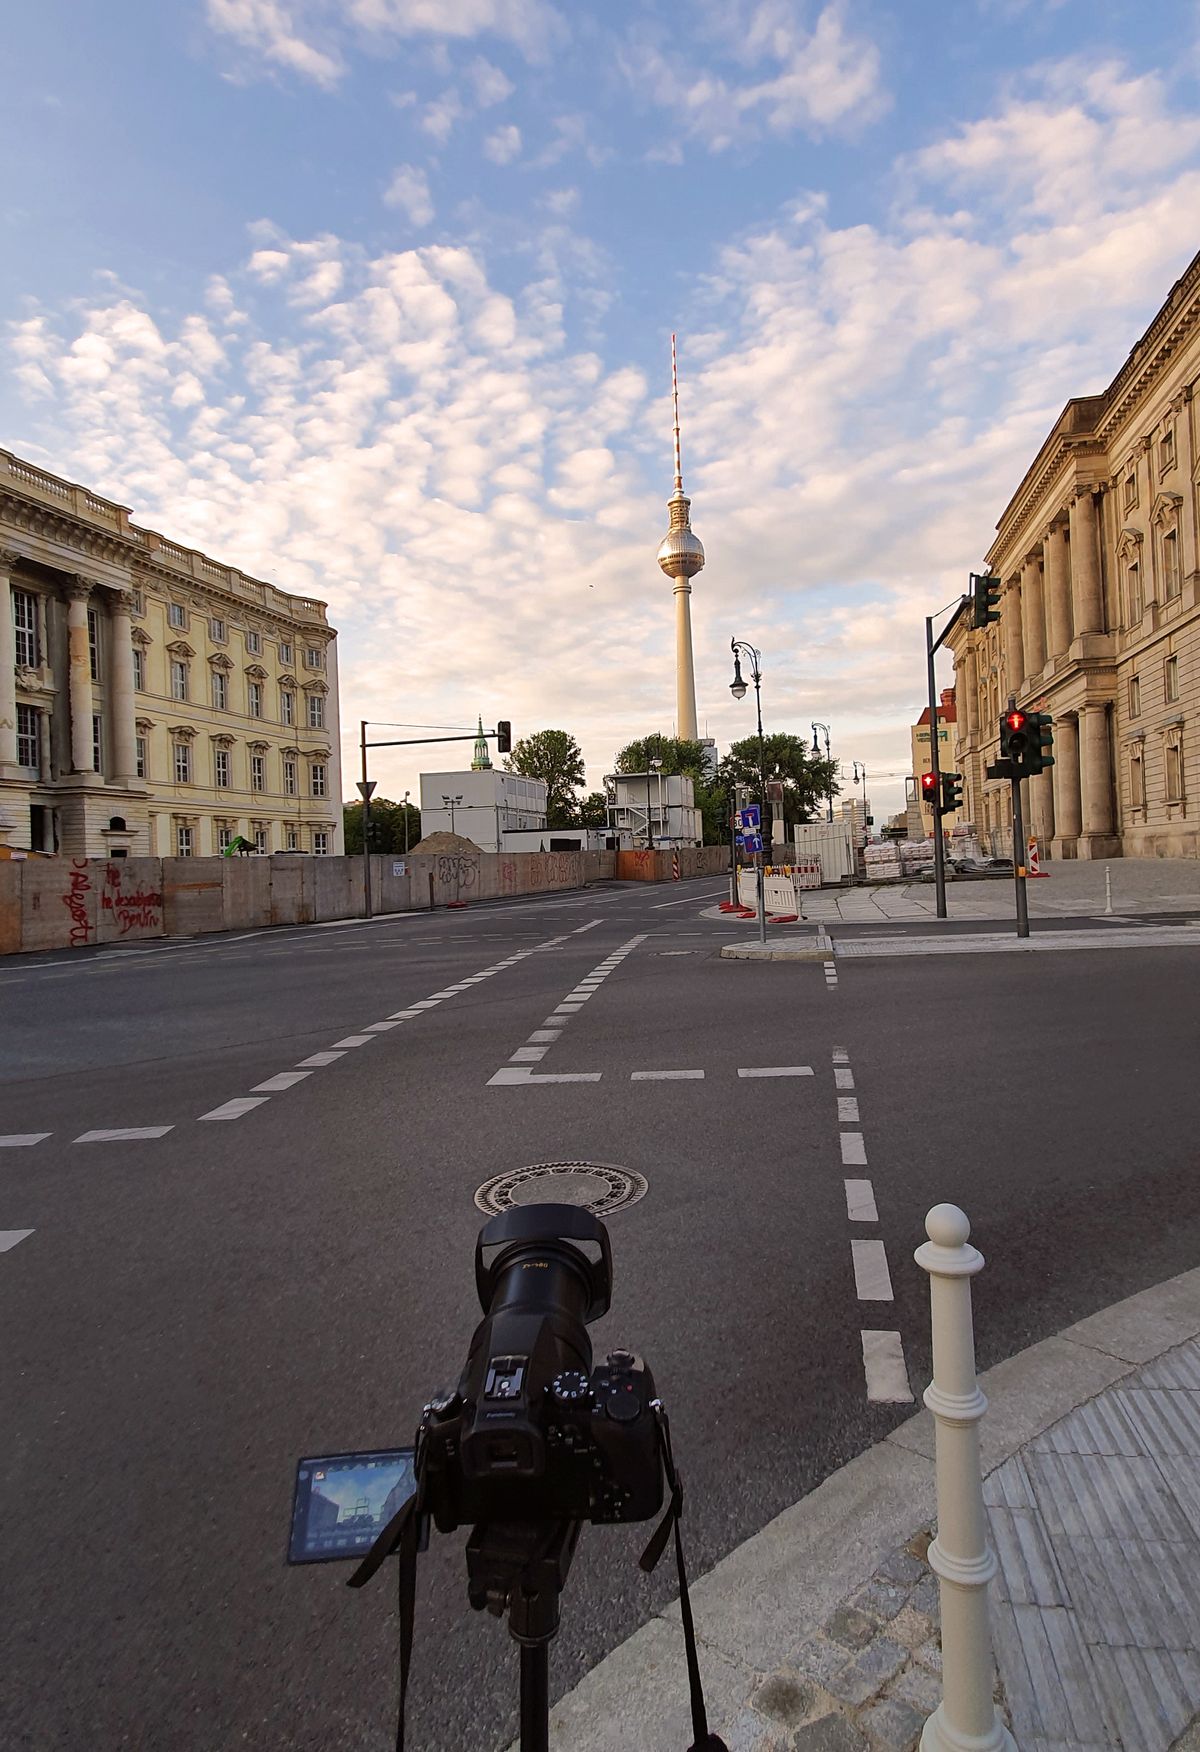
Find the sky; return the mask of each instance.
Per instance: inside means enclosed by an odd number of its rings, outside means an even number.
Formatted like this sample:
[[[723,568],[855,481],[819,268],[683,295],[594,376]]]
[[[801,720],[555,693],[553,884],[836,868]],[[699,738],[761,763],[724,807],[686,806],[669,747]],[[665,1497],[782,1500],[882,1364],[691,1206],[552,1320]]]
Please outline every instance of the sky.
[[[323,596],[339,633],[345,789],[353,797],[359,718],[382,724],[566,728],[580,740],[593,789],[631,738],[674,727],[672,588],[654,563],[671,489],[670,333],[678,331],[684,481],[708,559],[692,598],[699,721],[722,747],[753,730],[753,697],[732,701],[730,638],[760,647],[765,728],[805,735],[825,721],[845,773],[864,763],[876,820],[900,806],[924,684],[923,616],[958,598],[1034,453],[1068,397],[1106,386],[1200,244],[1200,8],[1191,0],[1136,7],[1101,0],[162,0],[42,0],[7,17],[0,206],[0,445],[129,506],[136,520],[297,594]],[[449,763],[446,749],[379,751],[372,769],[391,797]]]

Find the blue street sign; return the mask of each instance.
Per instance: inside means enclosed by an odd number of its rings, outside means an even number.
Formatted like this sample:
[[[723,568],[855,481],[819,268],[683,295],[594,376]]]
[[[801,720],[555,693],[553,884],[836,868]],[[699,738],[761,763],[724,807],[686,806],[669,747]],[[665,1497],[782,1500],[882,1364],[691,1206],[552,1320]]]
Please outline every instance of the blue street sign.
[[[744,831],[750,831],[757,832],[761,826],[761,811],[759,805],[752,805],[738,812],[740,825]]]
[[[750,834],[745,836],[744,845],[746,850],[753,853],[761,854],[763,850],[763,841],[761,835],[757,834]]]

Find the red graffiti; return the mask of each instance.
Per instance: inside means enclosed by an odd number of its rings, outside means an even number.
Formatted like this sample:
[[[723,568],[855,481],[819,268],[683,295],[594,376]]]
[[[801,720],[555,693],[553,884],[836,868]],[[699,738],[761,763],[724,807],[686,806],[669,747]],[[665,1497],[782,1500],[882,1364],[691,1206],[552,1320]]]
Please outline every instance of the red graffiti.
[[[122,870],[119,865],[110,863],[107,867],[104,888],[100,898],[100,905],[105,912],[112,913],[120,927],[119,934],[123,936],[132,930],[162,930],[163,895],[160,890],[138,888],[127,893],[122,887]]]
[[[86,860],[73,860],[69,892],[61,898],[70,913],[72,924],[69,939],[70,946],[81,946],[89,941],[92,928],[89,922],[85,896],[91,891],[91,884]]]

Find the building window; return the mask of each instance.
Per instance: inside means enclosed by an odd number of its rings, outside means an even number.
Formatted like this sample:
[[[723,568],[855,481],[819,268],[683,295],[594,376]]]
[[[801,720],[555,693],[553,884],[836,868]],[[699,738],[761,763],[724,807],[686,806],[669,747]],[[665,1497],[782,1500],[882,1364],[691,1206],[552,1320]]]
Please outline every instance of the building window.
[[[189,744],[184,742],[175,742],[173,746],[174,776],[175,784],[191,784],[191,749]]]
[[[315,798],[323,798],[326,794],[326,766],[322,763],[313,763],[311,770],[311,795]]]
[[[325,728],[324,697],[318,694],[311,694],[308,698],[308,728],[313,729]]]
[[[1164,696],[1167,703],[1178,702],[1179,695],[1178,656],[1170,656],[1164,660]]]
[[[248,653],[256,655],[261,654],[262,645],[261,636],[257,631],[249,630],[245,636],[245,646]]]
[[[1129,717],[1134,718],[1140,716],[1141,708],[1140,677],[1133,674],[1129,679],[1128,686],[1128,703]]]
[[[282,664],[290,666],[294,661],[294,650],[291,642],[284,641],[279,644],[279,659]]]
[[[1130,762],[1130,787],[1131,809],[1144,812],[1146,804],[1144,763],[1142,751],[1139,745],[1131,751]]]
[[[292,796],[297,795],[297,766],[294,759],[285,759],[283,765],[283,782],[285,795]]]
[[[176,850],[178,856],[182,858],[193,856],[193,829],[190,825],[178,824],[176,830],[177,845]]]
[[[12,606],[15,634],[15,661],[18,666],[36,668],[39,661],[37,627],[37,598],[32,592],[14,589],[12,593]]]
[[[281,720],[285,726],[293,726],[295,719],[295,695],[289,690],[283,689],[280,694]]]
[[[214,777],[215,785],[219,788],[229,788],[231,781],[230,755],[227,749],[218,748],[214,754]]]
[[[90,671],[91,679],[96,682],[99,678],[99,616],[97,610],[89,608],[87,614]]]
[[[135,740],[136,764],[136,776],[140,779],[146,779],[148,775],[148,757],[147,738],[142,734],[137,734]]]
[[[134,646],[132,650],[133,683],[135,691],[142,692],[145,688],[144,653],[139,647]]]
[[[145,600],[144,591],[140,588],[134,588],[132,592],[132,611],[135,615],[144,616],[145,612]]]
[[[1130,625],[1134,625],[1142,619],[1144,605],[1143,601],[1140,564],[1135,561],[1130,563],[1127,569],[1128,620]]]
[[[185,608],[182,604],[171,602],[168,609],[168,618],[170,627],[178,629],[187,629],[187,613]]]
[[[102,753],[102,716],[94,713],[92,718],[93,736],[93,759],[94,769],[98,774],[103,770]]]
[[[267,837],[267,830],[261,826],[255,829],[254,837],[255,841],[255,848],[258,853],[265,855],[268,849]]]
[[[218,852],[223,853],[227,851],[232,841],[233,834],[230,826],[222,826],[218,828],[217,839]]]
[[[1138,496],[1136,473],[1131,471],[1126,477],[1124,483],[1124,507],[1127,511],[1136,505]]]
[[[17,724],[17,764],[23,768],[38,769],[40,752],[40,715],[36,708],[26,705],[18,705],[16,710]]]
[[[186,662],[181,660],[171,660],[171,697],[177,701],[186,701],[188,697],[188,670]]]
[[[1165,474],[1175,463],[1175,436],[1173,428],[1168,428],[1163,434],[1160,442],[1159,451],[1160,471]]]
[[[296,851],[298,848],[298,836],[295,828],[289,826],[285,831],[285,849],[289,851]]]
[[[218,617],[210,617],[210,637],[213,642],[225,643],[227,639],[227,632],[225,619]]]
[[[212,675],[212,703],[214,708],[222,710],[227,709],[228,697],[227,677],[222,671],[214,671]]]
[[[261,754],[253,754],[251,758],[251,789],[260,793],[265,790],[265,757]]]
[[[248,713],[250,717],[258,719],[262,717],[262,689],[260,683],[253,681],[248,683],[247,695]]]
[[[323,652],[318,648],[306,648],[305,657],[306,667],[315,670],[323,669]]]
[[[1182,802],[1184,797],[1183,751],[1181,737],[1177,733],[1168,740],[1165,750],[1166,799],[1168,803]]]
[[[323,830],[315,830],[313,837],[313,849],[315,855],[328,855],[328,833]]]
[[[1164,579],[1164,596],[1167,601],[1177,598],[1181,592],[1181,578],[1179,566],[1177,532],[1172,530],[1164,534],[1162,542],[1163,573]]]

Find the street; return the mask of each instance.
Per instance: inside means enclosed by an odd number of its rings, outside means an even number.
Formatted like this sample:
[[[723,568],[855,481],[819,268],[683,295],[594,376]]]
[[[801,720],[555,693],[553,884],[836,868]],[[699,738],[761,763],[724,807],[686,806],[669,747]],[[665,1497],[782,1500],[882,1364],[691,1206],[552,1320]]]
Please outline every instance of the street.
[[[615,1263],[612,1311],[592,1332],[597,1358],[619,1343],[645,1355],[668,1406],[687,1490],[686,1551],[696,1577],[908,1414],[929,1377],[927,1286],[912,1260],[928,1207],[946,1198],[965,1207],[988,1263],[975,1304],[981,1368],[1197,1261],[1200,1218],[1193,1196],[1196,950],[1158,946],[1020,956],[929,955],[758,965],[719,958],[738,930],[709,914],[727,888],[714,879],[674,885],[604,885],[583,893],[373,921],[0,962],[0,1242],[6,1532],[0,1599],[0,1743],[37,1752],[148,1748],[381,1749],[393,1744],[397,1648],[394,1570],[352,1595],[345,1566],[284,1567],[296,1457],[408,1442],[429,1392],[457,1379],[479,1311],[472,1278],[478,1189],[493,1176],[536,1162],[613,1164],[645,1177],[646,1195],[609,1218]],[[497,1752],[516,1731],[517,1652],[505,1625],[467,1607],[462,1535],[433,1537],[419,1574],[410,1743],[442,1752]],[[649,1525],[584,1531],[551,1655],[552,1695],[567,1689],[676,1591],[668,1561],[649,1579],[636,1568]]]

